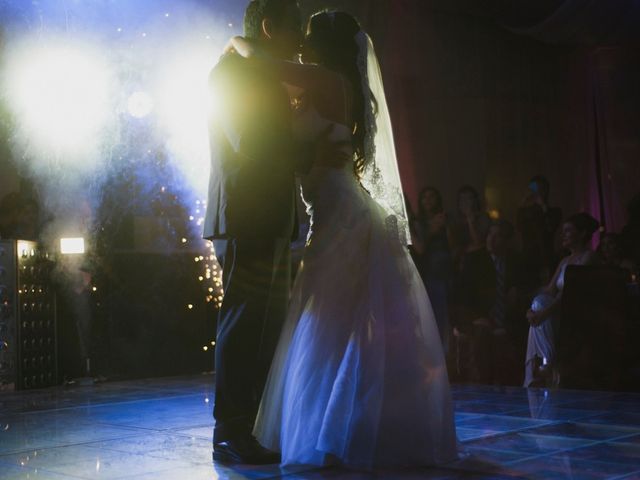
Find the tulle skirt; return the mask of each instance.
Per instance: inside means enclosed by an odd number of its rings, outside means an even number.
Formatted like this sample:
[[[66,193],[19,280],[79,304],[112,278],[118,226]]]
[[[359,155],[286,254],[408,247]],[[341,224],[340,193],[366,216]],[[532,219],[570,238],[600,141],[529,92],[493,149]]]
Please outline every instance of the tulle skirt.
[[[435,465],[455,460],[457,456],[453,410],[444,356],[439,334],[427,293],[406,248],[385,224],[385,212],[363,191],[330,201],[343,207],[314,205],[313,230],[293,290],[289,312],[264,392],[254,431],[257,439],[266,447],[281,452],[283,464],[304,464],[321,465],[336,463],[357,468]]]

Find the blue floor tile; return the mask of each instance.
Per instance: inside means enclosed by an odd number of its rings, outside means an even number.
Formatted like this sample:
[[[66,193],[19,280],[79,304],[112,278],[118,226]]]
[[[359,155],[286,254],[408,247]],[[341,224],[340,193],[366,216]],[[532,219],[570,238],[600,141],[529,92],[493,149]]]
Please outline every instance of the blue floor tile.
[[[471,413],[459,412],[461,411],[455,411],[455,419],[456,423],[460,422],[460,421],[469,419],[474,418],[478,418],[483,416],[483,414]]]
[[[456,410],[465,413],[497,414],[505,414],[508,412],[518,410],[519,407],[512,405],[507,405],[485,402],[470,402],[467,401],[463,402],[456,402],[454,405]]]
[[[580,421],[584,423],[603,424],[627,426],[640,429],[640,413],[634,413],[611,411],[612,412],[597,413]]]
[[[611,440],[620,437],[633,435],[635,429],[629,427],[576,423],[565,422],[563,423],[533,428],[528,430],[527,432],[535,435],[554,436],[560,437],[579,438],[587,440]]]
[[[456,433],[459,441],[462,442],[466,442],[480,438],[483,438],[496,435],[502,433],[498,431],[488,430],[473,429],[461,427],[457,427]]]
[[[615,463],[627,466],[627,468],[640,469],[640,445],[634,444],[614,442],[606,442],[580,448],[578,448],[570,452],[572,458],[590,461],[597,461],[609,463]]]
[[[580,447],[594,443],[588,440],[571,438],[552,437],[536,435],[522,432],[510,433],[471,441],[467,444],[477,449],[489,449],[517,453],[527,456],[547,454]]]
[[[600,399],[586,400],[567,402],[562,404],[562,407],[570,409],[574,409],[598,411],[607,411],[623,413],[631,413],[638,412],[640,407],[638,403],[631,402],[617,401],[605,398]]]
[[[508,416],[494,415],[484,415],[482,416],[462,420],[456,425],[468,428],[472,428],[484,430],[492,430],[504,432],[523,429],[550,424],[552,421],[545,420],[522,418]]]
[[[622,438],[616,440],[616,443],[628,443],[638,445],[640,445],[640,434],[636,434],[634,435],[633,435]]]
[[[542,479],[546,480],[561,479],[573,479],[588,480],[611,479],[629,472],[628,466],[613,463],[593,462],[573,458],[569,455],[554,455],[527,459],[510,465],[513,469],[531,479]]]
[[[598,413],[596,412],[581,410],[574,410],[550,406],[546,408],[517,410],[508,412],[508,415],[512,417],[518,417],[554,421],[574,421],[598,415]]]

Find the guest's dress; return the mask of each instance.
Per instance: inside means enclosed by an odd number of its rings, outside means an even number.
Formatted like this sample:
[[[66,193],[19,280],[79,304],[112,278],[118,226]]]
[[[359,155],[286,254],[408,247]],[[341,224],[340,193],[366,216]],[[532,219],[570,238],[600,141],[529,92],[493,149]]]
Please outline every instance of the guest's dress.
[[[547,318],[536,326],[530,325],[529,330],[525,363],[525,374],[524,387],[529,387],[535,380],[536,357],[542,359],[543,364],[554,365],[556,358],[556,349],[554,329],[556,328],[556,322],[560,321],[559,313]],[[535,312],[545,309],[561,296],[564,286],[564,277],[567,266],[572,265],[587,265],[593,260],[593,251],[588,250],[572,260],[569,256],[562,260],[559,266],[554,287],[551,293],[547,291],[539,294],[532,300],[531,310]]]
[[[431,301],[444,350],[446,355],[448,350],[450,325],[449,318],[449,310],[450,292],[453,280],[453,261],[450,249],[446,226],[436,233],[429,235],[429,220],[415,222],[416,235],[422,242],[424,246],[424,252],[417,257],[418,267]]]

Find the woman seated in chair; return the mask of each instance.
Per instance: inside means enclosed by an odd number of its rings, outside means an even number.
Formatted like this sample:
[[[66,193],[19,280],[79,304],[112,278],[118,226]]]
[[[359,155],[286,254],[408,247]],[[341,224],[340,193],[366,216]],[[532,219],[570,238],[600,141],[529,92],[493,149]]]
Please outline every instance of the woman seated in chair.
[[[525,374],[524,387],[533,387],[550,385],[557,386],[559,382],[559,374],[556,368],[556,348],[554,334],[554,325],[559,319],[565,271],[568,265],[588,265],[594,263],[595,254],[590,247],[591,238],[599,226],[598,222],[590,215],[586,213],[578,213],[565,220],[562,227],[562,247],[570,252],[559,264],[553,277],[550,282],[533,300],[527,315],[527,319],[530,325],[525,363]]]

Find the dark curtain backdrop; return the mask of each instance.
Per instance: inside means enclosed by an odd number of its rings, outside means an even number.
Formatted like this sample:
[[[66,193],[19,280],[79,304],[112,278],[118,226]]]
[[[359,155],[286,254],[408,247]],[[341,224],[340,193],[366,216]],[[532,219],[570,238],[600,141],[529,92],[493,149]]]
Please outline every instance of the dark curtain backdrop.
[[[609,230],[617,230],[625,223],[624,206],[640,186],[640,115],[638,38],[640,29],[640,0],[511,0],[338,0],[302,2],[308,13],[326,7],[348,10],[358,17],[375,41],[383,70],[394,126],[403,184],[414,205],[418,190],[425,185],[437,186],[444,194],[447,211],[454,211],[458,186],[469,183],[485,194],[488,209],[498,209],[505,218],[513,219],[530,177],[539,173],[547,175],[552,185],[551,200],[568,214],[585,209],[604,222]]]
[[[602,205],[604,218],[614,230],[625,223],[626,206],[632,195],[640,190],[640,51],[636,49],[612,48],[598,48],[591,56],[591,84],[594,108],[593,116],[596,127],[597,140],[593,151],[597,161],[596,166],[600,175],[603,200]]]

